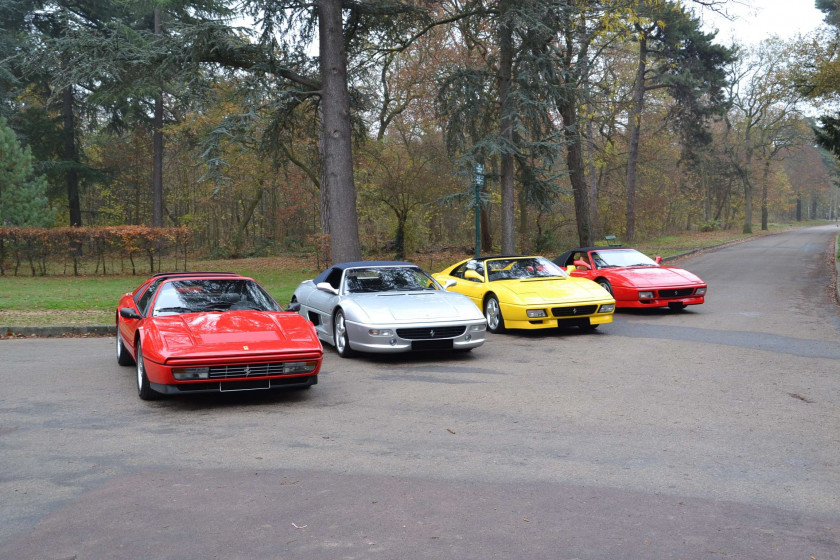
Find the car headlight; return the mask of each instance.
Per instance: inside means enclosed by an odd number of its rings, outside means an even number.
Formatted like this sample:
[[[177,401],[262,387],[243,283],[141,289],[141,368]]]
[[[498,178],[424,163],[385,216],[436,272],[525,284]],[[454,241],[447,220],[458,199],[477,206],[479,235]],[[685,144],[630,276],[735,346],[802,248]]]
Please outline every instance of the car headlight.
[[[639,291],[638,294],[639,299],[653,299],[654,297],[654,292],[652,291]]]
[[[705,295],[707,288],[705,287],[700,287],[702,288],[697,288],[695,291],[695,295]]]
[[[486,323],[483,323],[479,324],[475,324],[470,326],[470,331],[476,332],[485,331],[486,329]]]
[[[384,337],[392,336],[393,332],[389,329],[369,329],[369,334],[373,336],[386,336]]]
[[[545,310],[541,309],[537,309],[535,310],[527,310],[526,313],[529,318],[540,318],[547,317],[547,314]]]
[[[172,368],[172,376],[177,380],[209,379],[209,367],[196,367],[194,368]]]
[[[615,304],[602,304],[599,308],[599,313],[610,313],[614,312],[615,308]]]
[[[311,361],[299,362],[292,362],[284,363],[283,370],[284,374],[307,373],[314,371],[318,364],[317,360],[309,360]]]

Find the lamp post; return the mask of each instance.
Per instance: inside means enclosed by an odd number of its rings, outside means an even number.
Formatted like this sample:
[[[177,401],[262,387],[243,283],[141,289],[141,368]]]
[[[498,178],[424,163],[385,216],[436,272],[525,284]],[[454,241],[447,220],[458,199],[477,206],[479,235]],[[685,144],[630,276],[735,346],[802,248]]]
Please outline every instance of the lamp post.
[[[481,201],[481,190],[485,182],[484,172],[484,168],[483,164],[474,164],[474,174],[475,204],[475,257],[479,259],[481,252],[481,238],[480,223]]]

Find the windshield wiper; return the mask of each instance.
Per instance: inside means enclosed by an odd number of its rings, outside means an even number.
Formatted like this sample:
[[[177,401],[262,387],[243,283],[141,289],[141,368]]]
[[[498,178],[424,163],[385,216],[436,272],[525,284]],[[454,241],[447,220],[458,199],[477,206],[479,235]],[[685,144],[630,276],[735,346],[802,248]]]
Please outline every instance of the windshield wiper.
[[[194,310],[189,308],[183,307],[166,307],[162,308],[155,309],[155,314],[166,313],[187,313],[194,312]]]

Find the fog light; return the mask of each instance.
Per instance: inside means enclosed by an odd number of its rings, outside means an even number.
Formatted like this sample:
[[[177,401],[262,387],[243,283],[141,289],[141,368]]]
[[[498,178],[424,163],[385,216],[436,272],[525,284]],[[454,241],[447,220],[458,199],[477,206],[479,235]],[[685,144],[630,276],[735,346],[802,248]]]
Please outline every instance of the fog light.
[[[547,317],[547,315],[546,311],[542,309],[537,309],[539,310],[527,310],[526,313],[529,318],[538,318]]]
[[[602,304],[599,309],[599,313],[609,313],[614,312],[615,308],[615,304]]]
[[[472,338],[470,334],[466,334],[464,338],[464,339],[466,342],[470,342]]]
[[[209,375],[209,367],[202,367],[198,368],[173,368],[172,373],[173,377],[178,380],[208,379]]]
[[[651,291],[639,291],[638,294],[639,299],[653,299],[655,294]]]
[[[390,338],[390,344],[391,346],[395,346],[397,344],[397,340],[396,338],[392,338],[391,340]]]
[[[695,292],[695,295],[705,295],[707,288],[703,287],[701,288],[697,288]]]

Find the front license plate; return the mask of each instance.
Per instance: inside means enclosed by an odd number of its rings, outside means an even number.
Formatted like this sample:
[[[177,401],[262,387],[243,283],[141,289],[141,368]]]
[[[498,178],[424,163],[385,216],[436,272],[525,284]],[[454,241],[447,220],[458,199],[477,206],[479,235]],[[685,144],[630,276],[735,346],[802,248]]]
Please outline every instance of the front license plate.
[[[265,379],[263,380],[243,381],[223,382],[219,382],[220,392],[232,392],[241,391],[262,390],[266,390],[270,388],[270,379]]]

